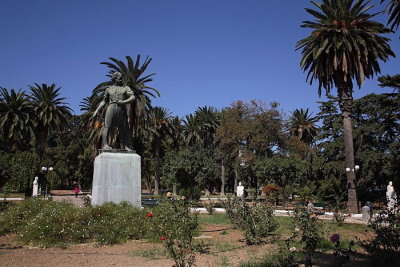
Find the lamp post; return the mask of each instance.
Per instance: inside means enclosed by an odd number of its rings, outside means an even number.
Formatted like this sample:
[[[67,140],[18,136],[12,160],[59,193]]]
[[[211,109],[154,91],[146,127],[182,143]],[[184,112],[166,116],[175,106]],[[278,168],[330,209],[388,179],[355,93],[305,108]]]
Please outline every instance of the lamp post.
[[[349,168],[351,167],[348,167],[345,169],[347,173],[355,175],[353,176],[354,178],[354,186],[355,186],[354,190],[356,190],[356,173],[360,168],[360,166],[358,165],[354,165],[356,166]],[[357,201],[357,210],[359,213],[360,209],[358,201],[358,198]],[[351,184],[348,185],[351,187]]]
[[[48,187],[48,173],[49,171],[53,171],[55,169],[52,167],[43,166],[42,169],[43,172],[44,170],[45,174],[45,198],[47,197]]]

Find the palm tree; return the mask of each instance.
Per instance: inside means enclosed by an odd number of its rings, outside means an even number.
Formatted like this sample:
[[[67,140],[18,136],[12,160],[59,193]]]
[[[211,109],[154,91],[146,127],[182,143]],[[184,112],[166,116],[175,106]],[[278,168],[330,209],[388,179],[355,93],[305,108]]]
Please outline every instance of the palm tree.
[[[113,72],[120,72],[123,76],[123,81],[124,85],[129,86],[133,91],[136,98],[134,102],[128,106],[129,119],[131,126],[137,133],[140,126],[144,128],[147,122],[148,122],[151,108],[151,101],[150,96],[155,97],[160,95],[157,89],[148,86],[147,84],[153,80],[150,78],[156,74],[154,73],[148,75],[142,76],[147,69],[152,60],[151,58],[147,57],[141,65],[141,58],[138,54],[135,62],[130,56],[126,56],[127,64],[120,60],[110,57],[111,62],[102,62],[99,64],[104,64],[110,69],[108,76],[110,78]],[[98,101],[97,99],[102,97],[105,90],[108,86],[112,84],[112,81],[107,81],[99,84],[93,91],[92,97],[96,99],[92,101]],[[104,112],[107,109],[103,109]]]
[[[183,132],[182,132],[185,144],[190,145],[192,145],[202,143],[201,132],[201,126],[200,122],[197,117],[192,114],[188,114],[190,115],[186,115],[184,120],[183,121],[184,124],[183,128]]]
[[[80,106],[80,110],[84,112],[80,117],[80,122],[79,129],[83,132],[89,143],[93,145],[94,151],[101,146],[101,130],[104,124],[104,120],[103,117],[99,117],[95,120],[91,120],[92,116],[100,102],[102,98],[96,97],[98,98],[92,97],[87,97],[82,100]]]
[[[156,162],[155,171],[155,187],[154,194],[158,195],[159,191],[161,163],[161,145],[163,141],[167,136],[167,135],[171,133],[171,122],[170,124],[171,116],[171,112],[168,111],[168,109],[161,107],[154,107],[151,111],[150,127],[149,129],[152,134],[152,142],[154,150],[155,158]]]
[[[400,24],[400,1],[398,0],[389,0],[389,3],[387,7],[387,10],[389,14],[388,24],[391,24],[391,29],[393,30],[398,28]],[[381,4],[383,2],[385,2],[385,0],[381,0]]]
[[[33,132],[35,115],[33,111],[33,107],[28,96],[24,93],[26,92],[20,90],[16,92],[13,88],[10,92],[5,88],[0,88],[0,130],[3,137],[5,141],[5,150],[10,151],[15,140],[17,139],[26,142],[24,139],[29,137],[29,139],[34,138]]]
[[[42,156],[47,146],[47,141],[49,133],[63,130],[67,128],[69,124],[68,118],[71,116],[72,109],[66,105],[65,98],[60,96],[60,91],[61,87],[56,88],[56,84],[52,83],[49,87],[46,83],[41,85],[35,83],[34,86],[29,86],[31,92],[31,96],[34,107],[34,110],[37,116],[36,136],[37,144],[36,148],[39,155]]]
[[[220,124],[220,119],[219,119],[217,110],[213,107],[209,107],[205,106],[204,107],[200,107],[196,110],[195,115],[195,116],[199,123],[200,127],[200,133],[204,147],[206,147],[210,148],[214,145],[214,141],[217,129]]]
[[[314,143],[314,138],[317,134],[318,129],[316,125],[317,119],[310,116],[313,114],[308,114],[309,111],[308,108],[306,110],[300,109],[295,109],[292,113],[290,120],[290,131],[291,135],[296,136],[307,145],[310,145]]]
[[[391,31],[382,24],[371,19],[378,14],[368,14],[367,11],[373,6],[368,6],[369,1],[357,0],[354,4],[352,0],[324,0],[322,4],[312,2],[320,11],[306,8],[306,11],[315,17],[315,21],[304,21],[301,27],[314,29],[311,35],[299,41],[296,46],[296,50],[302,49],[302,59],[300,64],[303,71],[308,70],[307,80],[310,79],[310,84],[314,79],[319,81],[318,92],[320,96],[323,87],[328,95],[334,85],[337,89],[338,97],[343,119],[346,165],[352,169],[354,168],[354,154],[351,119],[353,98],[352,96],[354,78],[360,88],[366,78],[370,78],[375,74],[380,73],[379,60],[387,61],[390,56],[396,56],[388,44],[389,39],[380,35]],[[348,172],[347,176],[348,184],[348,200],[347,207],[350,212],[357,212],[358,208],[354,172]]]

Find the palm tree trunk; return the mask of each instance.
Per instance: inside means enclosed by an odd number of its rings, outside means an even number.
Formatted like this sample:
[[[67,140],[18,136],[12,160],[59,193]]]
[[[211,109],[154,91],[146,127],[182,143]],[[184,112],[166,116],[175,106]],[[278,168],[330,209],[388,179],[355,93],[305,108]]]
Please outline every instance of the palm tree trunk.
[[[155,171],[155,187],[154,194],[156,195],[160,194],[159,193],[160,187],[159,189],[160,183],[160,166],[161,164],[159,143],[158,140],[156,140],[155,149],[156,166]]]
[[[38,130],[36,138],[36,149],[38,154],[42,159],[45,150],[47,146],[48,127],[49,126],[43,126],[38,129]]]
[[[225,195],[225,161],[223,160],[221,160],[221,186],[220,195],[223,196]]]
[[[343,88],[338,88],[339,94],[339,104],[342,112],[343,122],[344,137],[345,153],[345,158],[347,167],[351,169],[351,171],[347,172],[347,185],[348,195],[347,208],[349,212],[354,213],[358,213],[359,209],[358,204],[356,188],[356,180],[354,168],[355,164],[354,155],[354,150],[352,130],[351,116],[353,100],[352,95],[352,88]]]

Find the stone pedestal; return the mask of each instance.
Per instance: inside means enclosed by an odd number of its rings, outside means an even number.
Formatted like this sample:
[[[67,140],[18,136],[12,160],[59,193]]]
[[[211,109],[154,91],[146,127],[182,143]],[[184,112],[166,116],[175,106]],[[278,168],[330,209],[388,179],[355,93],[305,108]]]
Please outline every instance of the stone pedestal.
[[[366,222],[368,222],[370,218],[370,208],[368,206],[364,206],[361,208],[362,212],[362,220]]]
[[[100,205],[106,202],[111,202],[118,203],[122,201],[128,202],[137,207],[141,207],[141,159],[139,155],[132,153],[117,153],[113,151],[109,152],[103,152],[95,158],[94,169],[92,195],[92,206]]]

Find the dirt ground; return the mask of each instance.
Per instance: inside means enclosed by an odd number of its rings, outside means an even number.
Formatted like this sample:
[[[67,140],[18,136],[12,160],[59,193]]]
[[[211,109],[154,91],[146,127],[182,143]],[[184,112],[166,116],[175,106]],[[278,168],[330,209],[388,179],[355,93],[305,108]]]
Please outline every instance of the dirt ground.
[[[115,266],[151,266],[170,267],[174,265],[173,260],[167,257],[162,244],[157,244],[134,240],[120,245],[97,247],[93,244],[74,245],[66,249],[58,248],[51,248],[43,249],[35,247],[25,246],[19,243],[13,235],[0,236],[0,266]],[[243,236],[240,231],[233,229],[229,226],[219,225],[205,225],[196,239],[196,243],[201,243],[204,251],[196,254],[196,266],[202,267],[215,266],[239,266],[241,262],[246,262],[252,260],[260,259],[265,255],[272,252],[277,246],[273,244],[268,244],[253,246],[247,246],[243,240]],[[335,259],[331,253],[319,253],[317,266],[334,266]],[[367,255],[364,253],[359,253],[354,261],[349,264],[343,266],[367,266]]]
[[[84,244],[71,246],[66,249],[58,248],[51,248],[43,249],[36,247],[29,246],[19,243],[14,235],[0,236],[0,266],[56,266],[58,267],[67,266],[143,266],[170,267],[174,265],[174,261],[166,255],[165,250],[162,244],[151,243],[141,240],[132,240],[120,245],[98,247],[94,244]],[[223,266],[239,266],[241,262],[246,262],[263,258],[266,254],[274,252],[278,245],[269,243],[261,245],[247,246],[243,239],[243,232],[234,229],[228,225],[218,225],[208,224],[203,226],[195,242],[201,245],[202,251],[196,254],[196,266],[200,267]],[[69,201],[80,207],[83,203],[80,197],[76,198],[71,190],[67,192],[58,192],[53,195],[53,200],[60,201]],[[335,257],[330,253],[318,253],[317,266],[335,266]],[[368,256],[361,251],[352,262],[344,266],[367,266]]]

